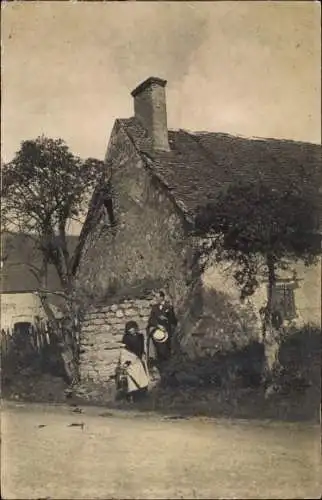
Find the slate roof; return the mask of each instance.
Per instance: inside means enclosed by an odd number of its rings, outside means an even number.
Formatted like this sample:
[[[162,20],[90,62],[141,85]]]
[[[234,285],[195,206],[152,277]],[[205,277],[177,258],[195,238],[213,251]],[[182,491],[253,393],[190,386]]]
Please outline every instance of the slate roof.
[[[41,255],[40,251],[35,249],[34,241],[27,234],[21,233],[8,233],[1,236],[1,257],[4,261],[1,271],[1,293],[7,293],[30,292],[35,291],[39,288],[39,284],[36,278],[30,269],[30,264],[37,267],[41,267]],[[47,281],[47,290],[52,291],[57,291],[61,290],[60,280],[53,265],[48,266]],[[68,236],[67,241],[69,250],[73,251],[76,245],[78,238],[73,236]]]
[[[218,192],[233,181],[240,180],[254,181],[260,179],[273,181],[278,186],[290,181],[291,176],[300,173],[304,183],[313,178],[317,188],[322,186],[321,145],[288,140],[248,138],[221,133],[203,132],[192,132],[184,130],[169,130],[169,136],[170,152],[159,152],[153,151],[151,141],[144,129],[135,118],[117,120],[126,132],[152,171],[170,192],[175,201],[189,219],[193,220],[198,208],[204,206],[209,202],[214,201]]]

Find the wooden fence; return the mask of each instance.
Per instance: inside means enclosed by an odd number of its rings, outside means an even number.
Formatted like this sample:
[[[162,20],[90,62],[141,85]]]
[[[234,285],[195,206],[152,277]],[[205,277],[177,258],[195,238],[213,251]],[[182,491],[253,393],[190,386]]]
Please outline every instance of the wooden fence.
[[[52,325],[45,320],[34,325],[25,323],[16,324],[14,328],[10,329],[1,329],[1,369],[3,374],[16,372],[24,368],[32,367],[43,372],[50,372],[56,375],[62,375],[62,368],[61,345],[58,341],[65,342],[66,340],[64,330],[60,323],[60,331],[54,333]]]
[[[33,325],[9,329],[9,328],[1,330],[1,353],[4,358],[10,353],[10,351],[16,347],[31,350],[38,353],[42,350],[43,346],[51,344],[50,331],[50,326],[45,322],[41,322],[37,326]]]

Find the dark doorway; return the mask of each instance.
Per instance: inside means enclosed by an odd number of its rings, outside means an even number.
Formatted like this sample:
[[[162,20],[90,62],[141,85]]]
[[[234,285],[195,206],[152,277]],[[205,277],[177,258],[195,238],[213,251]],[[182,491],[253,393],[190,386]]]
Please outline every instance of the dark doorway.
[[[13,333],[16,334],[23,334],[27,335],[29,334],[31,329],[32,329],[32,324],[29,322],[16,322],[14,325],[13,329]]]

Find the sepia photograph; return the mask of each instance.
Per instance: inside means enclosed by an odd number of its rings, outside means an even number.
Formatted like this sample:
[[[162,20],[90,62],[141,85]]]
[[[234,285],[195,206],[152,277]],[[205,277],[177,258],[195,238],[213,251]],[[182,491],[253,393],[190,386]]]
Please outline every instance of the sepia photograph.
[[[321,2],[288,0],[272,1],[5,1],[1,2],[1,464],[1,500],[248,499],[320,499],[322,492],[321,434],[322,167],[321,140]]]

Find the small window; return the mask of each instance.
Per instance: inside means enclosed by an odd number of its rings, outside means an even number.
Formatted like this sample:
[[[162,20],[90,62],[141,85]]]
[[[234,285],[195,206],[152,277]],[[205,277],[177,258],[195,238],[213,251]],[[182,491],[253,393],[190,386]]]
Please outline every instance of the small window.
[[[294,285],[291,283],[279,283],[275,285],[273,293],[273,306],[274,310],[279,312],[284,320],[293,320],[296,316],[296,312],[294,290]]]
[[[113,204],[111,199],[105,199],[103,203],[104,208],[105,212],[105,217],[107,218],[110,225],[113,226],[116,224],[115,216],[114,211]]]

